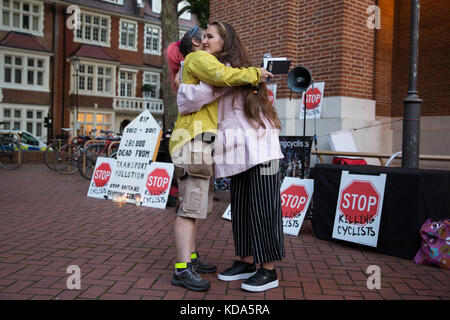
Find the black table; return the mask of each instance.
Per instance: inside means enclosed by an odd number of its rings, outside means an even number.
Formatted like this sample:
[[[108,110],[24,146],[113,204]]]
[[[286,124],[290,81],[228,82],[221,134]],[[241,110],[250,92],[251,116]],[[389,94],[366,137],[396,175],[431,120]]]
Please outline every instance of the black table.
[[[312,213],[312,224],[315,235],[321,239],[334,241],[406,259],[413,259],[421,246],[420,228],[427,219],[440,220],[450,217],[450,171],[394,168],[373,166],[318,164],[311,170],[311,176],[314,180],[314,189]],[[350,174],[387,174],[377,247],[374,248],[332,238],[333,227],[339,191],[341,174],[342,170],[348,170]]]

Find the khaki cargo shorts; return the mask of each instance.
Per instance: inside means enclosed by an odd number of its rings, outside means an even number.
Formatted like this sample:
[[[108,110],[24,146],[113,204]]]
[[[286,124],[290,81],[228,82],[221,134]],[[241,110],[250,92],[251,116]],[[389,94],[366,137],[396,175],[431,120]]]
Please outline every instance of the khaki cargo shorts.
[[[201,219],[207,218],[207,214],[212,211],[214,187],[213,180],[214,177],[212,152],[213,148],[213,143],[209,143],[195,140],[191,140],[182,147],[173,152],[171,157],[175,167],[175,175],[177,180],[179,191],[179,207],[177,215],[183,217]],[[187,175],[183,174],[187,171]]]

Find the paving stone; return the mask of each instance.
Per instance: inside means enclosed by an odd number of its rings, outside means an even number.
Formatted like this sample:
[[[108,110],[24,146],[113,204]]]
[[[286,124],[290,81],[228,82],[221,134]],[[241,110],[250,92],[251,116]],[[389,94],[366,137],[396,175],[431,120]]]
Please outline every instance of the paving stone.
[[[85,197],[90,182],[77,174],[66,176],[50,171],[42,164],[23,164],[15,171],[0,170],[0,201],[2,208],[0,215],[0,299],[37,300],[107,299],[196,300],[292,300],[348,300],[352,299],[383,300],[450,299],[450,273],[443,269],[415,264],[408,260],[353,248],[315,238],[310,220],[305,220],[298,237],[285,236],[286,258],[276,264],[279,276],[280,287],[262,293],[250,293],[240,290],[240,282],[223,282],[217,279],[217,274],[202,276],[212,284],[208,292],[193,292],[170,284],[175,260],[175,246],[173,236],[174,208],[164,210],[126,205],[119,207],[115,202]],[[200,223],[197,237],[198,249],[204,259],[217,265],[219,271],[229,268],[235,258],[231,222],[221,217],[227,205],[228,193],[217,192],[213,212],[208,219]],[[367,286],[366,268],[370,265],[379,265],[381,272],[381,288],[370,290]],[[82,290],[68,290],[66,281],[71,275],[66,272],[70,265],[80,266]],[[10,199],[16,199],[18,194],[28,195],[13,203]]]

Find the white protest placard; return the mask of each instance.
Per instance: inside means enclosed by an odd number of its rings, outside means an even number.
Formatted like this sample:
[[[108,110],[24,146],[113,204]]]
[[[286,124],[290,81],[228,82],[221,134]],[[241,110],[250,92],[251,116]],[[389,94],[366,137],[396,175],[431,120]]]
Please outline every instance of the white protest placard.
[[[300,109],[300,114],[299,118],[302,119],[304,118],[304,104],[305,98],[306,100],[306,118],[309,119],[320,118],[323,101],[324,93],[325,82],[318,82],[320,83],[315,83],[308,88],[305,92],[303,92]]]
[[[141,202],[141,205],[156,208],[165,209],[169,193],[174,171],[174,167],[173,163],[153,162],[148,168],[145,175],[145,179],[143,180],[143,184],[140,189],[140,190],[144,192],[134,199]]]
[[[283,231],[284,233],[296,236],[298,235],[302,224],[306,215],[307,210],[313,194],[314,188],[314,179],[302,179],[291,177],[285,177],[280,190],[281,194],[283,225]]]
[[[231,219],[231,204],[229,204],[222,216],[222,218],[226,219],[231,221],[232,217]]]
[[[369,246],[376,247],[378,238],[386,179],[386,173],[379,176],[365,175],[355,175],[351,174],[347,171],[342,171],[338,201],[337,205],[333,230],[332,238],[352,242]]]
[[[147,108],[125,127],[118,150],[115,170],[113,171],[107,192],[108,199],[122,202],[135,203],[135,196],[138,194],[142,195],[144,191],[142,186],[145,186],[146,173],[150,166],[151,162],[155,160],[160,142],[162,131],[160,126],[153,117]]]
[[[107,193],[109,186],[110,179],[115,167],[115,159],[111,158],[103,157],[98,157],[96,163],[94,171],[91,180],[87,195],[89,197],[104,199],[104,197]]]

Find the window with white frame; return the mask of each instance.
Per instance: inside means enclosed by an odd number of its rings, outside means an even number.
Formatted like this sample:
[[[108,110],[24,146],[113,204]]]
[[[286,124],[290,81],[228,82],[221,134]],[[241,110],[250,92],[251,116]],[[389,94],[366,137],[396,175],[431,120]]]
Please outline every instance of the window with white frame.
[[[44,118],[48,111],[48,106],[41,106],[14,105],[4,104],[0,109],[0,118],[3,123],[4,121],[3,129],[14,129],[27,131],[38,137],[45,136],[44,127]]]
[[[0,0],[0,29],[17,31],[41,36],[43,35],[44,7],[43,1],[21,0]]]
[[[135,72],[133,71],[119,70],[119,96],[124,97],[135,97],[135,87],[136,75],[137,71]]]
[[[82,12],[79,16],[78,25],[74,33],[74,41],[77,42],[85,43],[103,46],[110,46],[110,17],[91,13]]]
[[[99,112],[87,111],[78,111],[78,121],[80,125],[80,130],[82,135],[86,135],[90,134],[93,129],[97,129],[95,136],[100,136],[100,130],[111,130],[112,118],[112,113]]]
[[[144,85],[148,84],[150,88],[151,89],[147,91],[143,91],[143,97],[147,98],[158,99],[159,99],[160,93],[160,74],[155,72],[144,72],[143,81]]]
[[[184,13],[180,15],[179,18],[185,20],[191,20],[191,13],[188,9],[187,11],[183,12]],[[178,11],[181,11],[184,7],[189,6],[189,3],[185,0],[178,3]]]
[[[144,46],[144,52],[147,53],[155,54],[160,55],[161,53],[161,28],[158,26],[151,25],[146,23],[145,27]]]
[[[115,67],[103,65],[99,65],[88,63],[80,63],[78,67],[78,77],[76,72],[75,67],[72,66],[72,75],[73,83],[76,84],[77,82],[77,76],[78,78],[78,93],[82,94],[103,95],[113,95],[114,91],[114,79]],[[76,92],[75,86],[72,86],[72,93]]]
[[[120,19],[119,42],[119,48],[128,50],[137,51],[137,37],[138,27],[137,22],[130,21],[128,20]]]
[[[0,52],[0,69],[3,74],[0,79],[0,84],[7,88],[32,90],[43,91],[48,91],[49,85],[49,57],[25,53],[12,52],[8,52]]]
[[[151,5],[152,11],[155,13],[159,13],[157,14],[161,13],[162,5],[162,4],[161,0],[151,0]]]

